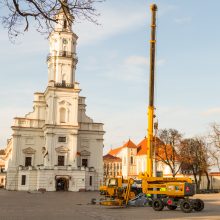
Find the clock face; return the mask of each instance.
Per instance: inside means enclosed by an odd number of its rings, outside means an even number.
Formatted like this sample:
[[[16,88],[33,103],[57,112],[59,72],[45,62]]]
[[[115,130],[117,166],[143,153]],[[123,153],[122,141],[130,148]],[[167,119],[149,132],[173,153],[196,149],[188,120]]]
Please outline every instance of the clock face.
[[[68,43],[67,39],[64,38],[63,40],[63,44],[67,44]]]

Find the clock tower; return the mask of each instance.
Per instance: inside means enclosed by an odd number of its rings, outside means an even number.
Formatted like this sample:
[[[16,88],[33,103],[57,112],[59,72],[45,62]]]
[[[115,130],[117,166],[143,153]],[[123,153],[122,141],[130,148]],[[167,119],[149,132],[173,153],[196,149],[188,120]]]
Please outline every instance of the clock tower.
[[[47,58],[48,70],[48,84],[44,92],[38,92],[34,93],[34,100],[33,111],[22,117],[16,117],[12,129],[13,130],[12,139],[7,143],[6,150],[10,153],[7,170],[7,181],[6,189],[13,190],[35,190],[44,189],[48,191],[65,190],[71,191],[88,190],[98,190],[100,182],[103,178],[103,164],[102,160],[103,150],[103,124],[95,122],[86,114],[86,108],[85,97],[79,96],[80,90],[79,85],[75,80],[75,73],[77,61],[76,52],[76,42],[78,37],[72,30],[72,26],[74,18],[67,9],[61,7],[61,9],[55,17],[57,21],[56,25],[49,37],[49,54]]]
[[[48,68],[48,86],[54,83],[58,85],[66,85],[72,88],[75,81],[75,71],[77,62],[76,49],[76,43],[78,36],[72,32],[72,24],[75,18],[66,10],[65,12],[62,8],[56,17],[57,23],[53,32],[51,33],[49,38],[50,52],[47,58]]]

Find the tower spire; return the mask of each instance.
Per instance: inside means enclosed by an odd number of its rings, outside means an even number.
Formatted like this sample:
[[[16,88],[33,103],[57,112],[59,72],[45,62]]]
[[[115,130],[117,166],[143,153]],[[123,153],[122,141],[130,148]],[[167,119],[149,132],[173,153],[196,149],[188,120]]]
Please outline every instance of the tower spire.
[[[62,5],[58,13],[55,17],[57,21],[57,23],[49,38],[50,46],[50,53],[47,60],[48,66],[48,84],[51,86],[55,86],[73,88],[75,81],[75,71],[77,62],[76,51],[76,42],[78,38],[76,34],[72,30],[72,25],[74,18],[71,14],[67,6]]]
[[[55,26],[55,30],[61,30],[70,31],[71,33],[72,29],[72,25],[74,20],[74,16],[72,15],[71,15],[67,2],[67,0],[63,0],[61,1],[61,5],[60,9],[55,17],[56,21],[57,19],[57,24]]]

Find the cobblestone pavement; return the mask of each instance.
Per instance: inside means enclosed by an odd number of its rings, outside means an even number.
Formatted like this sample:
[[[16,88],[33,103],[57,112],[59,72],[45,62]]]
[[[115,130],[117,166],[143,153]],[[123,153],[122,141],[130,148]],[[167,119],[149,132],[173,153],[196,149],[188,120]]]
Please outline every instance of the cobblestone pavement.
[[[205,204],[205,209],[201,212],[184,213],[179,210],[171,211],[166,208],[162,211],[156,212],[150,207],[141,207],[119,208],[101,207],[103,206],[89,204],[92,198],[96,198],[100,195],[96,192],[82,192],[78,193],[70,192],[47,192],[43,194],[39,193],[16,192],[12,191],[0,190],[0,220],[91,220],[95,219],[98,220],[137,220],[146,219],[144,220],[153,219],[185,219],[189,220],[206,219],[220,219],[220,194],[214,194],[196,195],[195,198],[200,198],[204,200]]]

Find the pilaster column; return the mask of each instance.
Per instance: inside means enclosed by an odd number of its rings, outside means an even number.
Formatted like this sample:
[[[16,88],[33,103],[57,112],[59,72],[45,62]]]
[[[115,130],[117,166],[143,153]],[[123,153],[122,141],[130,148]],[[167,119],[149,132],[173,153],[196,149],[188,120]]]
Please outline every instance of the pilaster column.
[[[48,153],[47,154],[44,161],[45,162],[45,166],[51,166],[55,165],[53,163],[53,133],[47,133],[46,136],[46,148]]]
[[[18,163],[20,162],[19,159],[20,159],[19,156],[19,140],[21,135],[13,134],[13,143],[12,154],[11,167],[16,167],[21,164]]]
[[[77,168],[77,134],[72,133],[70,136],[69,147],[70,151],[69,152],[69,160],[68,162],[71,166],[72,164],[72,167]]]

